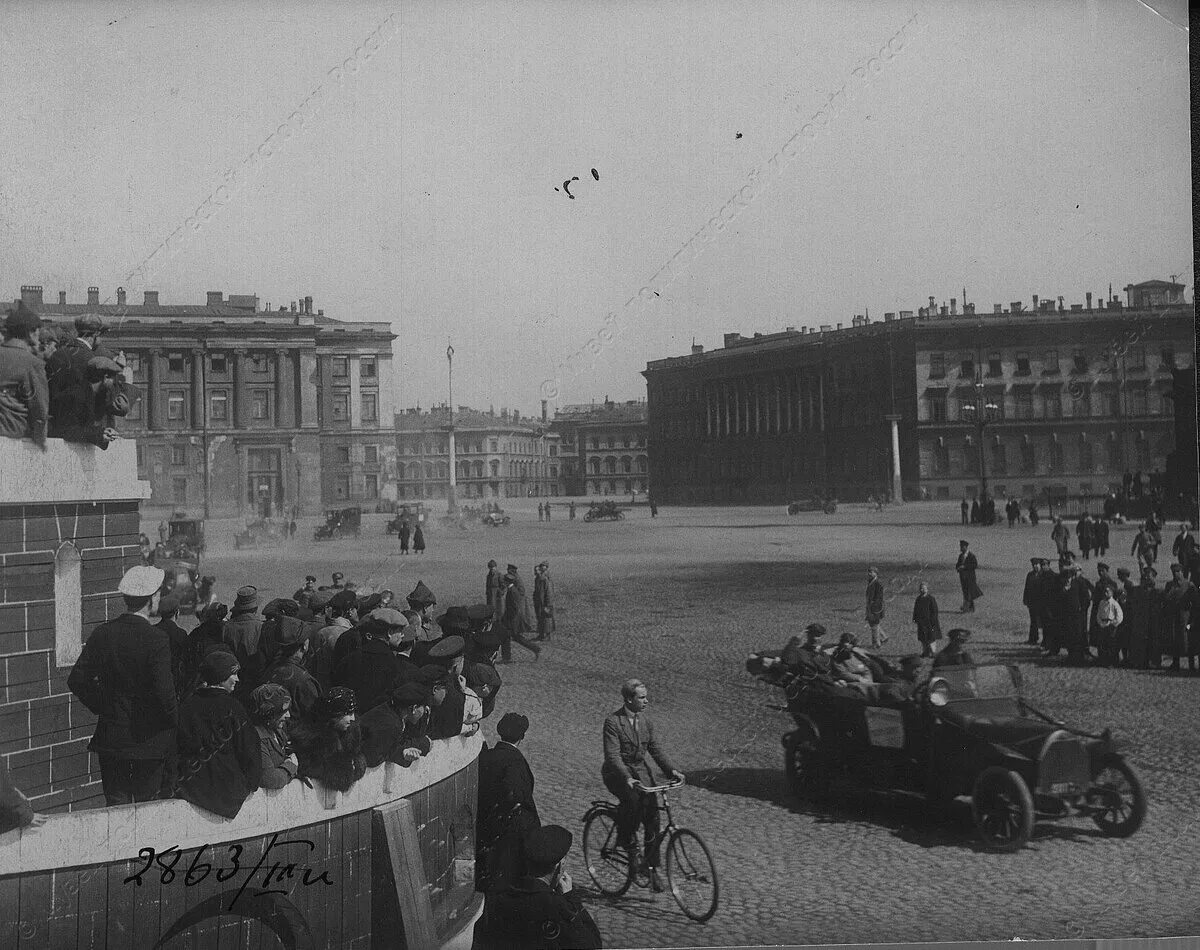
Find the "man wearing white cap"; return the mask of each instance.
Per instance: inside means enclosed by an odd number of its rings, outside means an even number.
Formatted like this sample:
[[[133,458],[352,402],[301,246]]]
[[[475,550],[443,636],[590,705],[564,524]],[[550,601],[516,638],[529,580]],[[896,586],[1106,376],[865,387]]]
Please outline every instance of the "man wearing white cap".
[[[170,646],[168,636],[149,622],[157,611],[165,572],[147,565],[128,569],[117,588],[125,603],[125,614],[97,626],[88,638],[68,679],[68,687],[99,719],[89,749],[98,756],[106,804],[114,805],[151,800],[159,796],[165,759],[175,751],[178,708],[172,673]]]

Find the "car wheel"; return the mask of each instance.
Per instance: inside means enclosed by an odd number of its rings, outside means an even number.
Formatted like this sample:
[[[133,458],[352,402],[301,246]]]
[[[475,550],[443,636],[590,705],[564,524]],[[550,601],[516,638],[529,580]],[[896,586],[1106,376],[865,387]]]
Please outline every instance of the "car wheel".
[[[990,766],[978,776],[972,795],[972,813],[977,830],[987,849],[1003,852],[1014,852],[1021,849],[1030,839],[1033,832],[1035,812],[1031,793],[1025,781],[1017,772],[998,766]]]
[[[1147,813],[1147,800],[1145,791],[1139,778],[1122,756],[1110,753],[1101,757],[1098,770],[1087,793],[1088,802],[1093,806],[1092,819],[1104,834],[1111,837],[1129,837],[1139,829]]]
[[[819,736],[811,726],[803,725],[785,736],[783,740],[785,759],[785,776],[789,791],[798,797],[812,801],[821,800],[829,791],[829,771],[822,753]]]

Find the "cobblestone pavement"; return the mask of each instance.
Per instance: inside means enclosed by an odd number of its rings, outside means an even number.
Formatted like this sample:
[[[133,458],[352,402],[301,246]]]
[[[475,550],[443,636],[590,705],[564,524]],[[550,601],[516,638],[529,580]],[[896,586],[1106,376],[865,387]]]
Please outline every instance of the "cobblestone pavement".
[[[601,719],[620,704],[619,684],[635,674],[649,685],[652,715],[690,785],[677,796],[676,820],[700,832],[713,850],[721,881],[720,909],[708,924],[690,923],[667,895],[637,889],[611,905],[592,896],[590,904],[609,946],[664,947],[757,944],[1179,935],[1200,930],[1200,798],[1199,677],[1061,666],[1024,646],[1026,623],[1019,597],[1030,555],[1050,553],[1049,527],[960,528],[955,507],[926,503],[874,512],[855,506],[789,518],[776,509],[664,509],[654,521],[640,508],[618,523],[569,522],[558,510],[549,525],[518,509],[509,528],[446,532],[431,527],[425,556],[400,558],[395,539],[383,540],[384,516],[369,516],[360,542],[296,542],[272,553],[223,550],[221,526],[212,526],[216,549],[206,563],[224,600],[239,583],[256,582],[268,597],[290,594],[309,570],[325,578],[333,570],[404,595],[422,577],[445,604],[481,600],[486,560],[519,563],[531,590],[533,563],[548,558],[556,586],[559,631],[539,662],[517,646],[491,724],[510,708],[526,713],[533,722],[524,747],[535,773],[542,820],[563,824],[577,835],[568,870],[586,894],[589,883],[580,855],[581,818],[591,799],[606,796],[599,778]],[[1086,729],[1110,726],[1127,744],[1151,798],[1149,816],[1140,833],[1127,840],[1106,839],[1090,821],[1041,822],[1029,847],[1011,856],[979,851],[965,800],[939,814],[917,799],[846,790],[826,807],[804,806],[783,791],[781,736],[791,725],[777,698],[743,672],[750,650],[776,647],[812,620],[866,633],[862,617],[866,563],[876,563],[890,592],[885,627],[893,656],[916,651],[910,611],[919,579],[927,579],[943,611],[943,629],[966,620],[976,657],[1019,663],[1030,699],[1042,708]],[[974,616],[960,618],[954,564],[959,536],[970,538],[979,559],[983,597]],[[1131,530],[1115,530],[1111,567],[1130,565]]]

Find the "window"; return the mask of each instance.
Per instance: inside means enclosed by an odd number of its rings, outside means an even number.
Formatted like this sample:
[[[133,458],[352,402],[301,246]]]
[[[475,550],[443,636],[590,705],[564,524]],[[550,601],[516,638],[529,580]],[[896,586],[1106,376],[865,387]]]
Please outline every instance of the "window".
[[[489,439],[489,450],[492,454],[498,452],[498,439]]]
[[[168,392],[167,397],[168,421],[182,421],[184,418],[184,402],[185,398],[183,392]]]
[[[335,356],[331,358],[332,376],[336,378],[345,378],[349,376],[348,365],[348,357],[344,356]]]
[[[368,500],[376,500],[379,496],[379,491],[378,476],[374,474],[368,474],[364,476],[364,498]]]
[[[136,464],[139,469],[145,469],[145,446],[140,442],[136,442]]]
[[[126,355],[126,364],[131,373],[138,376],[142,370],[142,361],[140,353],[130,353]]]
[[[499,460],[491,460],[489,464],[490,471],[492,479],[499,476],[500,464]]]
[[[1002,361],[1000,352],[989,352],[988,357],[988,375],[991,377],[998,377],[1002,375]]]
[[[1130,346],[1127,352],[1127,365],[1130,370],[1135,371],[1144,371],[1146,367],[1145,346]]]
[[[1101,415],[1110,417],[1114,417],[1118,415],[1118,392],[1114,389],[1108,388],[1101,391]]]
[[[270,419],[270,392],[265,390],[257,390],[252,392],[251,399],[252,418],[255,420],[266,420]]]
[[[1062,472],[1064,467],[1063,456],[1063,449],[1061,443],[1052,440],[1049,446],[1049,471],[1052,473],[1058,473]]]
[[[375,379],[377,376],[377,364],[374,356],[360,358],[360,379]]]
[[[1033,419],[1033,407],[1032,392],[1027,389],[1022,390],[1018,389],[1015,394],[1015,402],[1017,417],[1019,419]]]
[[[174,466],[182,466],[186,465],[186,450],[184,445],[171,445],[170,450],[171,464]]]
[[[340,500],[348,498],[350,494],[350,481],[348,475],[339,475],[334,478],[334,485],[335,497]]]
[[[1036,469],[1036,461],[1035,448],[1032,441],[1026,440],[1021,444],[1021,469],[1023,473],[1034,473]]]
[[[1094,452],[1092,443],[1085,440],[1081,440],[1079,448],[1080,470],[1086,473],[1092,472],[1095,466]]]
[[[940,379],[945,377],[945,354],[942,352],[930,352],[930,367],[929,374],[930,378]]]
[[[363,422],[378,422],[378,397],[376,393],[362,393],[362,418]]]
[[[1007,459],[1006,446],[1003,444],[995,444],[992,448],[992,470],[994,474],[1007,474]]]
[[[1062,409],[1061,392],[1056,391],[1047,392],[1044,397],[1045,411],[1045,417],[1048,419],[1058,419],[1062,417]]]
[[[558,446],[552,443],[549,447],[549,457],[557,457],[558,453]]]
[[[929,408],[929,417],[932,422],[945,422],[947,418],[947,394],[945,390],[932,390],[927,392]]]
[[[1029,356],[1028,352],[1018,352],[1016,355],[1016,376],[1027,376],[1031,375],[1031,369]]]
[[[968,475],[978,472],[979,466],[979,445],[969,438],[964,442],[963,453],[963,474]]]
[[[374,445],[364,445],[364,463],[367,465],[378,465],[378,446]]]
[[[172,352],[168,354],[168,370],[172,373],[182,373],[184,369],[184,355],[180,352]]]
[[[1088,370],[1088,363],[1085,350],[1078,349],[1073,352],[1072,363],[1072,373],[1077,374],[1085,374]]]
[[[1117,472],[1121,471],[1124,466],[1124,454],[1122,442],[1118,439],[1110,438],[1107,443],[1108,451],[1108,467],[1110,471]]]
[[[335,458],[338,464],[350,464],[350,446],[339,446],[335,448]]]
[[[1175,352],[1173,347],[1168,346],[1161,348],[1161,363],[1160,367],[1162,371],[1169,371],[1175,368]]]
[[[227,358],[225,354],[212,354],[210,357],[210,371],[215,374],[223,375],[228,372]]]
[[[960,368],[960,378],[969,379],[973,379],[975,375],[975,364],[973,358],[968,357],[961,359]]]
[[[228,395],[226,391],[221,390],[211,392],[209,407],[210,418],[215,421],[224,421],[228,419]]]
[[[1130,414],[1134,416],[1139,416],[1147,414],[1147,399],[1146,388],[1140,387],[1130,387],[1128,394],[1129,400]]]
[[[332,417],[335,422],[346,422],[349,418],[349,392],[336,392],[332,394]]]
[[[1049,374],[1057,374],[1060,372],[1059,355],[1057,350],[1049,350],[1046,354],[1044,362],[1044,373]]]
[[[550,478],[554,479],[558,479],[558,467],[551,464],[550,469]]]
[[[1135,444],[1136,460],[1136,465],[1139,470],[1148,471],[1151,469],[1149,443],[1143,439],[1138,439]]]
[[[260,374],[268,372],[269,364],[266,355],[262,353],[251,353],[249,359],[252,372]]]
[[[172,478],[172,500],[175,505],[180,506],[186,506],[187,502],[187,478],[177,476]]]

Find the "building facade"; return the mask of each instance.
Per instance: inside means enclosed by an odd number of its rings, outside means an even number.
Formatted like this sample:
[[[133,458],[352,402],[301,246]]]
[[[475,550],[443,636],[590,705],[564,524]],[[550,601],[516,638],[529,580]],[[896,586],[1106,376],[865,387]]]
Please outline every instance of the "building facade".
[[[832,326],[744,338],[727,333],[723,350],[652,362],[646,370],[652,441],[651,470],[661,502],[781,502],[819,492],[854,500],[873,493],[895,493],[897,478],[904,498],[973,498],[984,486],[999,497],[1098,494],[1121,485],[1124,471],[1161,472],[1175,444],[1172,369],[1193,366],[1194,306],[1179,299],[1133,310],[1113,297],[1093,308],[1090,293],[1086,305],[1034,299],[1030,310],[1020,301],[979,315],[971,304],[958,313],[957,302],[886,315],[883,323],[856,316],[848,327]]]
[[[147,511],[179,510],[208,517],[272,517],[313,514],[332,506],[359,504],[372,509],[396,498],[396,461],[390,425],[394,412],[391,327],[387,322],[346,323],[313,311],[311,296],[275,310],[259,307],[257,296],[209,292],[205,305],[162,305],[156,291],[147,291],[141,304],[128,303],[120,289],[115,304],[100,304],[98,287],[89,288],[87,303],[45,302],[40,286],[24,286],[21,298],[46,319],[69,325],[78,314],[97,313],[110,325],[103,344],[126,355],[126,375],[141,395],[119,428],[124,437],[136,439],[139,477],[152,486]]]
[[[553,497],[562,493],[558,434],[549,431],[544,421],[506,409],[484,412],[460,405],[454,414],[456,482],[456,500],[467,505],[476,500],[527,497]],[[396,414],[394,440],[397,474],[398,500],[447,499],[450,467],[449,448],[450,413],[445,405],[426,410],[411,408]]]
[[[570,405],[557,410],[549,428],[561,436],[562,488],[564,494],[594,496],[648,494],[650,490],[650,463],[646,402],[639,400],[617,403],[607,399],[601,404]]]

